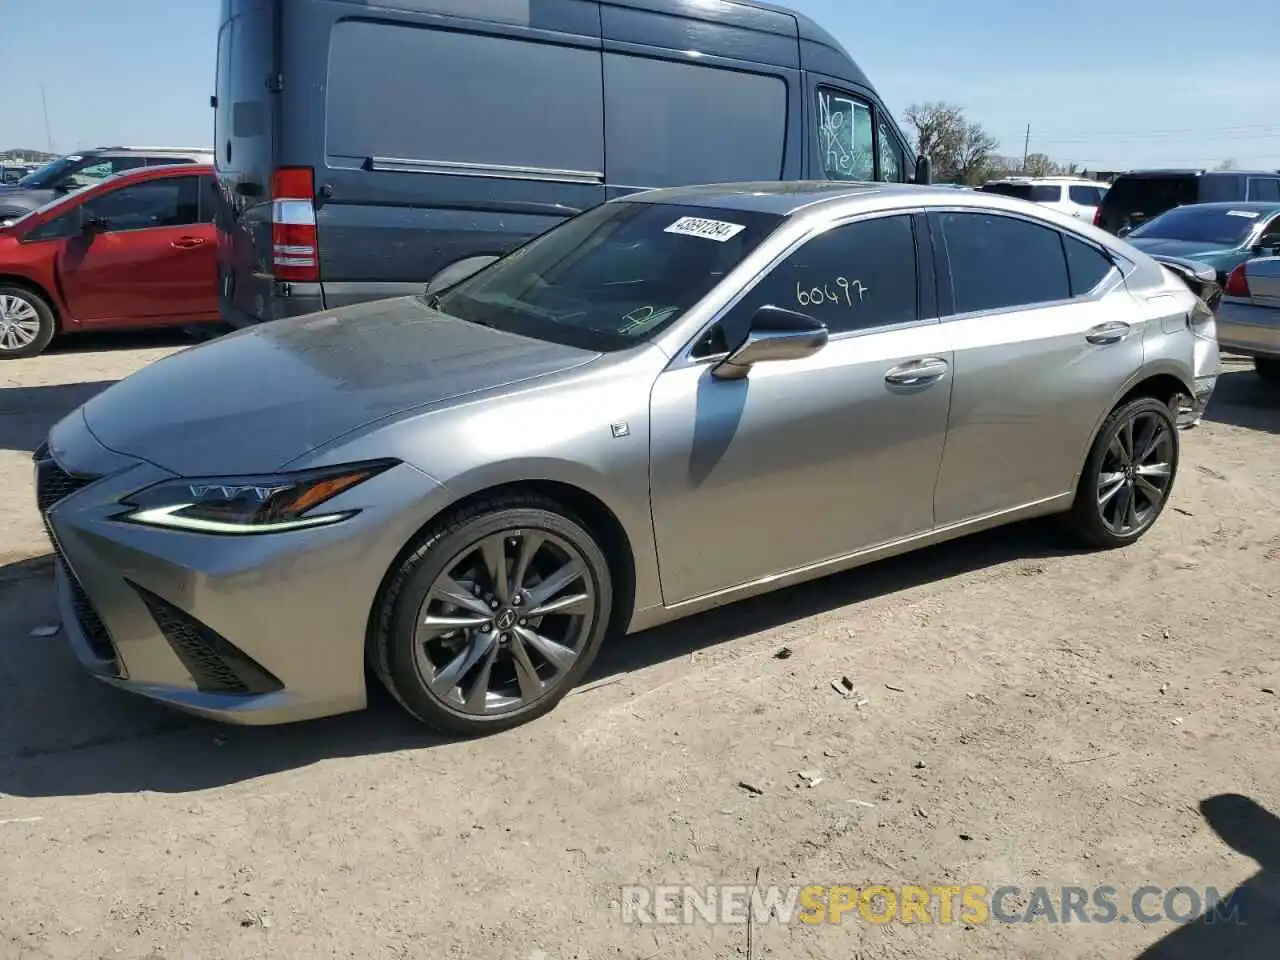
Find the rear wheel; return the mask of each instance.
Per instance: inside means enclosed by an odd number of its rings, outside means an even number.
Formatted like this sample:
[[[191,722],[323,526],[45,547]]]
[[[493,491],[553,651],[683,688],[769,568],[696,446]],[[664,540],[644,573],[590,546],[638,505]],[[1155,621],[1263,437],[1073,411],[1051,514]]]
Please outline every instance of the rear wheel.
[[[549,712],[588,671],[608,628],[612,606],[612,583],[606,558],[588,529],[557,504],[539,496],[512,495],[485,502],[456,513],[430,530],[394,575],[380,610],[371,655],[376,673],[402,705],[425,724],[448,732],[470,735],[510,728]]]
[[[1254,360],[1256,373],[1263,379],[1273,383],[1280,383],[1280,359],[1274,358],[1263,358],[1259,357]]]
[[[1069,526],[1076,536],[1091,547],[1112,548],[1135,542],[1149,530],[1165,507],[1176,477],[1180,450],[1180,440],[1172,412],[1166,404],[1151,398],[1139,398],[1116,408],[1105,421],[1088,456],[1069,518]]]
[[[8,285],[0,285],[0,360],[28,358],[38,355],[47,347],[55,332],[56,325],[52,310],[43,298],[25,288]]]

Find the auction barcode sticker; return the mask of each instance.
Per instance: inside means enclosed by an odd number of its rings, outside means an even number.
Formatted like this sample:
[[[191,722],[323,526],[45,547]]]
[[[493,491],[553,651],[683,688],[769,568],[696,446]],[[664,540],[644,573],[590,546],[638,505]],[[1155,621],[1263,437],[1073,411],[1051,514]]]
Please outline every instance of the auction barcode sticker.
[[[710,239],[719,242],[724,242],[732,238],[745,229],[745,225],[709,219],[693,217],[683,217],[666,228],[664,232],[681,235]]]
[[[1231,216],[1252,219],[1257,219],[1260,213],[1254,211],[1228,210],[1226,215]]]

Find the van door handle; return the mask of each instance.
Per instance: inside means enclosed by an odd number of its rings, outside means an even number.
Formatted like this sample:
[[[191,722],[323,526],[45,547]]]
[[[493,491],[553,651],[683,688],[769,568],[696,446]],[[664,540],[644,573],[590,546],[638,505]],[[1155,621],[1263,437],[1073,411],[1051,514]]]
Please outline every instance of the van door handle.
[[[884,378],[887,383],[902,386],[923,386],[937,381],[944,377],[950,367],[947,361],[938,357],[929,357],[912,360],[894,367],[885,373]]]
[[[1129,336],[1131,329],[1130,324],[1118,321],[1105,323],[1091,328],[1086,334],[1086,338],[1089,343],[1097,345],[1107,345],[1121,342]]]

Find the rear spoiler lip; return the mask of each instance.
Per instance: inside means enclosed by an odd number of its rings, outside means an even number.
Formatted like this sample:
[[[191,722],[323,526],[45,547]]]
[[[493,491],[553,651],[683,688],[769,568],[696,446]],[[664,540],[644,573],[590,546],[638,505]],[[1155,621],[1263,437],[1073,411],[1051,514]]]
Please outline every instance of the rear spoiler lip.
[[[1216,268],[1198,261],[1167,255],[1149,254],[1152,258],[1175,274],[1215,313],[1220,305],[1224,291]]]

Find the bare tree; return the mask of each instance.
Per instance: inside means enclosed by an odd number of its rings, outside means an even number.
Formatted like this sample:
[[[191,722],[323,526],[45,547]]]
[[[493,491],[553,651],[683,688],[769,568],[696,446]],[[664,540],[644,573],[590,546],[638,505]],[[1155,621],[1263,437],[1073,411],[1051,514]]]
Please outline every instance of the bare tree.
[[[969,183],[976,182],[988,174],[998,142],[977,123],[967,120],[960,106],[942,101],[912,104],[903,115],[913,131],[917,151],[932,158],[936,178],[943,181],[955,180]]]
[[[967,184],[974,185],[982,182],[991,175],[995,151],[1000,144],[976,122],[970,122],[965,124],[956,159],[955,169],[956,179]]]
[[[1036,152],[1029,154],[1024,165],[1023,175],[1033,177],[1045,177],[1059,175],[1061,167],[1045,154]]]
[[[1215,169],[1221,171],[1232,171],[1238,168],[1234,158],[1228,158],[1218,164]]]

